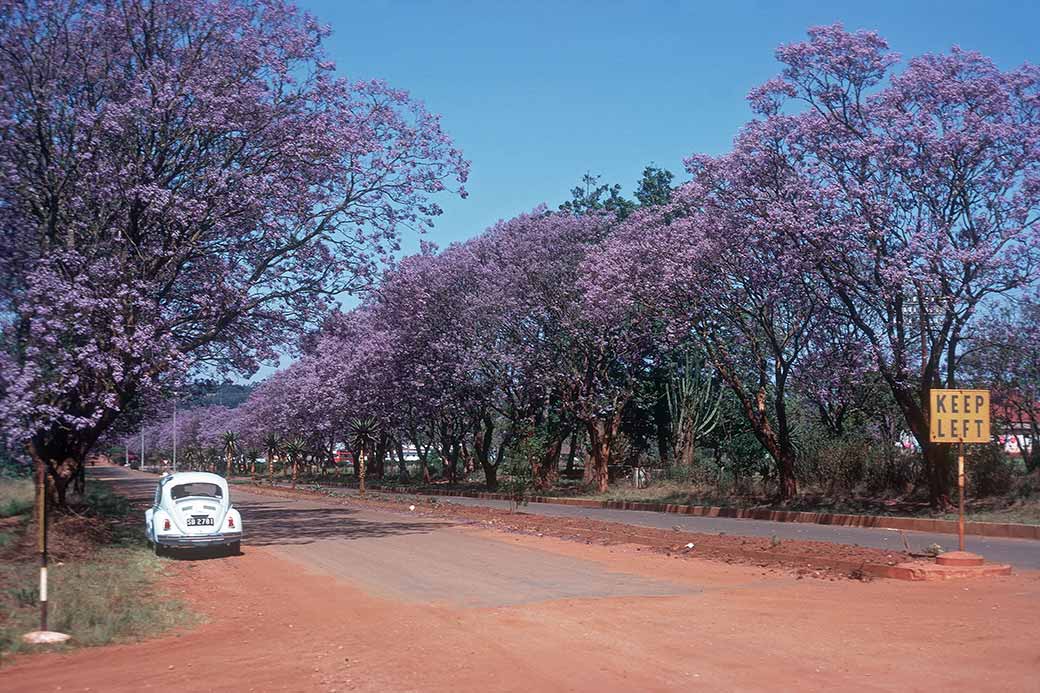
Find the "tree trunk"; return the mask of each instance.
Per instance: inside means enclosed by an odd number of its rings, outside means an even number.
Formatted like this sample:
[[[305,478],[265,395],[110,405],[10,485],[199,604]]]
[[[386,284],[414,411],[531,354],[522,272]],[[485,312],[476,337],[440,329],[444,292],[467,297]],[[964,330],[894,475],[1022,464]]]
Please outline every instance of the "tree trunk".
[[[35,445],[30,442],[27,448],[37,470],[42,466],[46,473],[47,483],[47,492],[51,506],[60,509],[67,509],[67,488],[75,479],[83,467],[83,461],[69,455],[59,459],[49,459],[39,452]]]
[[[364,449],[362,446],[359,450],[358,458],[359,466],[358,465],[359,473],[358,479],[359,481],[359,495],[364,496],[365,492],[366,467],[366,463],[364,455]]]
[[[607,492],[609,485],[609,467],[611,460],[611,449],[613,441],[620,427],[621,419],[621,414],[619,410],[609,419],[598,418],[585,422],[589,438],[591,455],[585,467],[584,482],[601,493]]]
[[[537,489],[543,491],[551,489],[558,478],[559,462],[564,436],[557,435],[550,440],[547,448],[543,453],[532,460],[534,484]]]
[[[398,461],[398,480],[404,483],[408,483],[410,475],[408,471],[403,448],[403,441],[399,438],[395,438],[395,445]]]
[[[686,469],[690,469],[694,466],[695,460],[695,439],[690,430],[684,430],[679,433],[677,450],[675,451],[675,455],[679,464]]]
[[[457,465],[459,452],[458,441],[451,436],[447,424],[442,424],[441,429],[441,453],[445,476],[447,477],[449,484],[454,485],[457,480]]]
[[[269,450],[267,454],[268,477],[269,485],[274,486],[274,466],[276,455],[273,455]]]
[[[466,478],[476,470],[476,459],[474,455],[470,453],[469,448],[464,439],[460,447],[460,454],[463,465],[463,477]]]
[[[292,469],[291,486],[294,490],[296,487],[298,476],[298,457],[294,455],[292,461]]]
[[[375,447],[375,453],[372,457],[370,467],[370,471],[375,478],[382,479],[385,473],[385,459],[388,448],[388,435],[384,433],[380,437]]]
[[[653,415],[659,458],[663,465],[669,465],[672,460],[671,439],[673,422],[669,411],[667,381],[668,375],[661,367],[654,371],[654,398]]]
[[[908,388],[900,388],[892,387],[892,393],[909,426],[911,431],[921,450],[928,485],[930,505],[936,509],[943,509],[950,506],[949,494],[951,485],[952,467],[945,444],[934,444],[930,442],[930,404],[928,400],[928,390],[915,391]]]
[[[777,461],[778,477],[778,495],[781,500],[786,501],[794,498],[797,494],[797,486],[794,461],[795,456],[793,451],[788,450],[781,453]]]
[[[922,447],[928,481],[930,502],[934,507],[944,508],[952,506],[949,495],[951,483],[952,470],[951,457],[949,453],[950,446],[926,441],[921,443]]]
[[[579,434],[577,426],[575,427],[571,434],[569,444],[566,466],[566,472],[573,472],[576,455]]]
[[[481,467],[485,477],[485,483],[488,489],[492,491],[497,490],[497,474],[498,460],[492,461],[491,456],[491,449],[495,427],[494,420],[486,415],[482,419],[482,423],[474,437],[474,454]]]

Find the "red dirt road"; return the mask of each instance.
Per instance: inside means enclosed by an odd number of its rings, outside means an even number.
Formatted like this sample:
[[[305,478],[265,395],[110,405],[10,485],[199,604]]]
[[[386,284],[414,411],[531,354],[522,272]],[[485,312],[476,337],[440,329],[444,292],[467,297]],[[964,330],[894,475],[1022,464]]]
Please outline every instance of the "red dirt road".
[[[926,583],[801,580],[789,573],[688,558],[673,558],[628,546],[605,546],[423,522],[393,513],[350,510],[317,502],[276,500],[237,494],[247,528],[251,511],[257,531],[238,558],[170,562],[169,588],[207,615],[208,622],[193,630],[135,644],[19,658],[0,671],[0,691],[87,690],[388,691],[783,690],[943,690],[956,686],[972,690],[1037,690],[1040,655],[1035,646],[1040,620],[1040,574],[1030,573],[982,581]],[[330,518],[324,532],[305,529],[322,518]]]

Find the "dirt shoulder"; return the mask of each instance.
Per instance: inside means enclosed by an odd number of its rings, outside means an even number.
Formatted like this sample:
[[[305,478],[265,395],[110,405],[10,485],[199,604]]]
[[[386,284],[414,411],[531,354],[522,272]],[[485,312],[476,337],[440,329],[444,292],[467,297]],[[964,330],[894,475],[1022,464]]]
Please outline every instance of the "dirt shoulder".
[[[138,691],[143,689],[273,691],[461,691],[672,690],[699,685],[711,690],[766,690],[788,685],[804,690],[932,690],[961,686],[977,690],[1023,690],[1034,682],[1038,659],[1028,634],[1040,615],[1040,579],[1021,575],[993,582],[952,585],[802,580],[737,565],[678,560],[625,545],[586,545],[548,537],[516,535],[507,540],[539,551],[597,562],[615,572],[652,576],[698,587],[690,595],[550,600],[508,607],[478,608],[420,605],[376,597],[363,589],[278,558],[268,549],[249,548],[235,559],[179,563],[171,581],[173,592],[206,615],[208,622],[192,631],[149,641],[69,654],[25,657],[0,674],[4,688],[22,691],[77,690]],[[468,528],[460,531],[503,537],[501,533]]]

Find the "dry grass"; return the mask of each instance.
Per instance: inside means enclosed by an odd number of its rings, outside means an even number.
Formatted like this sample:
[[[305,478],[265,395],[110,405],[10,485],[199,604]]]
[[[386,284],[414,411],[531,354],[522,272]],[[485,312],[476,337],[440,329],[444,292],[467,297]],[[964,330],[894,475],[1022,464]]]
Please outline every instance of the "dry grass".
[[[153,556],[131,515],[132,510],[127,502],[100,485],[94,485],[86,497],[87,516],[57,518],[51,532],[58,552],[53,557],[49,574],[49,629],[70,634],[73,638],[64,648],[100,645],[144,637],[192,622],[195,618],[182,602],[159,593],[158,583],[169,563]],[[16,526],[13,522],[7,532],[19,535],[8,540],[0,566],[0,657],[27,650],[20,636],[38,627],[38,568],[32,552],[31,524],[26,517]]]

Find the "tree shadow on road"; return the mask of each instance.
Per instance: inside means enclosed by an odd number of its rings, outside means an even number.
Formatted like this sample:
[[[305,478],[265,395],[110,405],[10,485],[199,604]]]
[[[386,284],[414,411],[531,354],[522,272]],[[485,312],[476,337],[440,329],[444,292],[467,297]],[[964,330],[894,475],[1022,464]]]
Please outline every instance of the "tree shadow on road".
[[[451,524],[444,522],[398,521],[374,521],[356,517],[357,511],[344,508],[298,508],[282,505],[263,505],[251,503],[239,508],[243,518],[243,524],[246,534],[245,544],[255,546],[308,544],[321,540],[350,540],[427,533]]]

